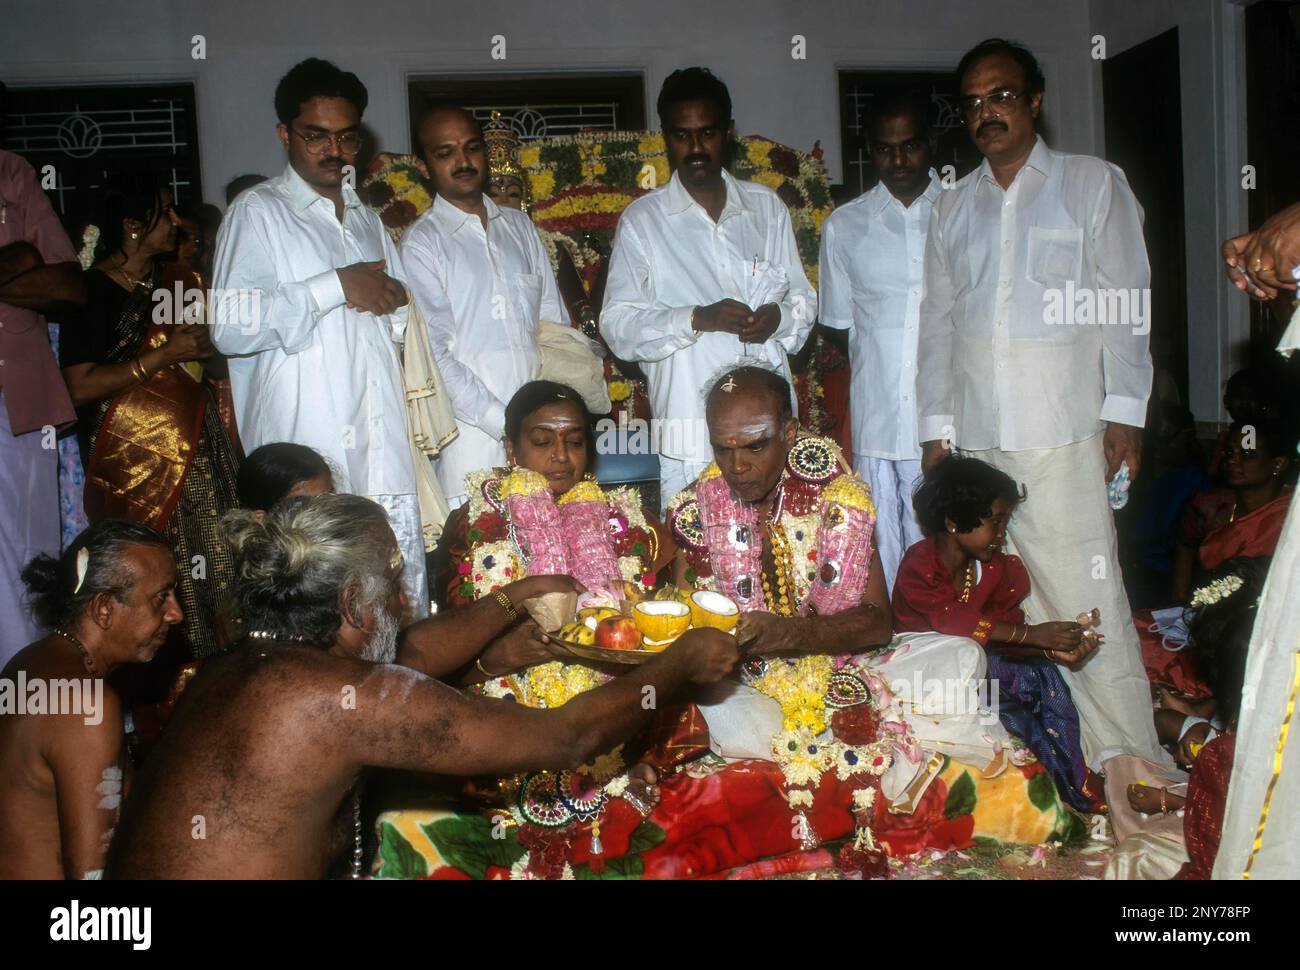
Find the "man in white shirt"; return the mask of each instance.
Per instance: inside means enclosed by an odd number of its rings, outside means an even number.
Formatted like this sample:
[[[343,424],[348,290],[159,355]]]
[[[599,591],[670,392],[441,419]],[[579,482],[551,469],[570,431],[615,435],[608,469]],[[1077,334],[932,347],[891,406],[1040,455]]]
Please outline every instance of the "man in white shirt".
[[[246,449],[281,441],[311,446],[330,462],[337,490],[368,496],[385,508],[404,555],[406,590],[414,616],[428,613],[423,542],[412,459],[406,428],[405,393],[396,343],[404,334],[407,301],[399,257],[377,215],[360,202],[344,171],[354,165],[361,142],[360,122],[368,97],[359,79],[327,62],[310,58],[291,69],[278,84],[275,98],[279,137],[290,159],[283,174],[244,191],[229,208],[217,238],[212,313],[214,345],[228,356],[238,426]]]
[[[799,351],[816,317],[816,296],[802,269],[787,208],[769,187],[735,179],[723,169],[734,135],[730,97],[724,84],[704,68],[688,68],[667,77],[657,103],[672,177],[670,182],[629,205],[620,218],[611,256],[599,327],[616,357],[640,363],[647,377],[654,419],[653,442],[659,454],[661,505],[694,480],[712,458],[705,419],[703,392],[720,372],[738,363],[768,365],[790,378],[788,355]]]
[[[892,591],[902,553],[924,537],[912,508],[912,495],[920,476],[920,447],[917,435],[915,392],[918,325],[922,292],[925,239],[931,212],[943,186],[931,168],[932,144],[925,106],[908,98],[884,97],[868,121],[869,149],[879,183],[862,196],[835,210],[823,225],[819,269],[820,321],[824,326],[848,331],[854,468],[870,486],[878,515],[874,532],[887,588]]]
[[[434,469],[452,508],[466,502],[466,475],[504,464],[504,408],[516,391],[538,374],[538,329],[540,320],[569,323],[544,246],[530,218],[521,211],[498,206],[485,193],[488,171],[481,126],[466,110],[450,106],[432,106],[417,125],[423,170],[437,189],[433,205],[404,233],[401,250],[413,296],[426,322],[433,354],[454,406],[459,434],[440,454]]]
[[[1005,471],[1025,487],[1028,495],[1008,527],[1008,549],[1022,557],[1033,583],[1025,608],[1033,622],[1068,618],[1099,607],[1104,644],[1081,670],[1065,672],[1080,714],[1085,753],[1092,768],[1121,751],[1165,762],[1154,731],[1150,693],[1121,576],[1106,484],[1126,461],[1131,477],[1139,471],[1141,435],[1153,375],[1148,349],[1150,276],[1138,204],[1120,169],[1100,159],[1050,151],[1034,131],[1045,82],[1030,51],[996,38],[969,51],[958,67],[959,88],[968,131],[986,160],[937,201],[927,239],[924,296],[921,310],[917,394],[924,469],[945,457],[953,445]],[[1097,299],[1112,305],[1104,320],[1097,314]]]

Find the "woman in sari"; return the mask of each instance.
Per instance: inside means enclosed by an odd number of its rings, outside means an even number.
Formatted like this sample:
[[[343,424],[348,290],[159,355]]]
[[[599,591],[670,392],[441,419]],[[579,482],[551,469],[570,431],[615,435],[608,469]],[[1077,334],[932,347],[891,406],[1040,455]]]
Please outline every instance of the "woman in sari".
[[[468,502],[451,513],[441,536],[447,564],[440,583],[444,604],[454,608],[490,594],[524,575],[568,574],[584,585],[588,596],[611,602],[626,598],[625,584],[643,593],[655,585],[658,571],[670,562],[676,550],[665,527],[643,506],[638,492],[629,488],[602,490],[590,472],[595,453],[590,415],[581,395],[570,387],[550,381],[534,381],[524,385],[509,402],[505,413],[506,449],[510,468],[474,473],[467,478]],[[596,684],[601,675],[585,664],[555,662],[556,650],[544,643],[536,624],[527,619],[489,645],[459,679],[460,684],[487,684],[488,692],[515,689],[520,701],[554,706],[560,695]],[[527,676],[509,676],[531,667]]]
[[[1193,500],[1184,520],[1175,569],[1175,591],[1184,604],[1198,576],[1202,577],[1230,558],[1272,556],[1294,492],[1296,434],[1281,421],[1273,418],[1260,418],[1233,424],[1227,436],[1224,451],[1223,469],[1228,489],[1205,494],[1208,498],[1222,494],[1222,499],[1201,509],[1200,496]]]
[[[214,352],[203,317],[203,285],[196,272],[158,258],[176,248],[178,222],[170,190],[153,179],[131,178],[105,191],[96,261],[87,274],[88,307],[64,328],[60,349],[61,366],[79,417],[78,433],[86,474],[85,501],[88,518],[129,517],[161,530],[171,542],[178,569],[177,595],[185,614],[183,628],[189,657],[210,656],[227,646],[223,603],[228,593],[233,564],[216,525],[222,513],[237,506],[235,492],[238,458],[223,425],[203,364]]]

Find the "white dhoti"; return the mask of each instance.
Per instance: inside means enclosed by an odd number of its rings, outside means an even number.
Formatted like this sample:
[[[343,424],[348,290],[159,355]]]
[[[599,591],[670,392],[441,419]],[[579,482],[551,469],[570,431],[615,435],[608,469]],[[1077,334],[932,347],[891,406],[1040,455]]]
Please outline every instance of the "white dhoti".
[[[402,580],[404,590],[409,600],[412,621],[428,616],[430,604],[426,573],[425,548],[418,497],[413,494],[374,495],[369,497],[384,509],[404,560]]]
[[[1061,668],[1079,713],[1084,755],[1094,771],[1109,757],[1128,753],[1165,765],[1172,760],[1159,745],[1154,726],[1150,689],[1119,566],[1116,534],[1104,483],[1105,463],[1101,433],[1085,440],[1057,448],[1011,452],[995,449],[970,453],[1011,476],[1026,488],[1026,500],[1016,509],[1008,527],[1007,551],[1021,557],[1033,582],[1030,594],[1023,604],[1028,622],[1067,621],[1095,607],[1100,609],[1105,642],[1080,672]]]
[[[889,649],[860,662],[884,678],[900,705],[903,719],[926,753],[914,762],[897,755],[889,771],[881,778],[882,791],[892,807],[905,812],[921,796],[934,773],[932,754],[943,754],[983,771],[1014,744],[994,711],[980,703],[986,662],[984,652],[973,640],[943,634],[896,634]],[[701,692],[696,699],[709,728],[711,749],[724,758],[772,760],[771,741],[783,729],[780,704],[751,687],[726,680]]]
[[[995,708],[985,703],[984,680],[988,661],[982,648],[970,638],[931,633],[896,633],[889,649],[865,659],[865,665],[880,675],[901,703],[908,727],[922,746],[983,770],[996,760],[1004,749],[1010,751],[1014,744],[999,719]]]
[[[887,587],[891,594],[902,556],[910,546],[923,539],[924,535],[916,518],[912,503],[913,491],[921,479],[920,460],[895,460],[867,457],[855,458],[854,469],[869,485],[877,517],[873,532]]]

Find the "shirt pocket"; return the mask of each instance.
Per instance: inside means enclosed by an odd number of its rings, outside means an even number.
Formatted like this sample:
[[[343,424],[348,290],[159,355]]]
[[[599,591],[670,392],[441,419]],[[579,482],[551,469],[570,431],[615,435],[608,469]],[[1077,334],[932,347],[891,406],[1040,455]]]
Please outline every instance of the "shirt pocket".
[[[1030,281],[1045,289],[1061,289],[1069,281],[1079,282],[1082,268],[1083,246],[1083,232],[1081,228],[1047,228],[1034,226],[1029,228],[1027,254],[1027,276]]]
[[[536,274],[516,273],[509,276],[513,289],[513,300],[520,317],[520,321],[526,325],[535,324],[539,319],[542,290],[542,277]]]

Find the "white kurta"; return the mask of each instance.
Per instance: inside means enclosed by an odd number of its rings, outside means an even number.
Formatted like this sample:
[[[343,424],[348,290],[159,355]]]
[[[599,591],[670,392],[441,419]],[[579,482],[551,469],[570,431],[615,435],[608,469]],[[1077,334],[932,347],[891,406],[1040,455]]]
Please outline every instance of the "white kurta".
[[[1040,138],[1006,191],[995,181],[987,160],[936,201],[926,242],[925,288],[920,315],[917,388],[920,441],[947,439],[1026,485],[1028,496],[1008,525],[1008,546],[1023,558],[1033,584],[1025,606],[1032,623],[1071,619],[1083,610],[1100,607],[1106,643],[1079,672],[1064,672],[1079,710],[1085,755],[1093,768],[1115,754],[1134,754],[1162,764],[1169,760],[1155,738],[1149,690],[1119,566],[1113,518],[1106,501],[1101,434],[1108,420],[1142,428],[1152,381],[1148,337],[1137,312],[1149,294],[1150,276],[1139,206],[1120,169],[1100,159],[1051,151]],[[1077,299],[1122,292],[1131,314],[1126,320],[1075,315]],[[1069,304],[1053,315],[1054,300]]]
[[[897,200],[883,183],[834,211],[823,224],[819,265],[820,324],[848,332],[851,369],[851,416],[854,458],[917,460],[921,455],[917,432],[916,382],[918,334],[922,296],[925,244],[933,207],[944,189],[934,172],[924,193],[907,207]]]
[[[682,461],[707,463],[713,458],[703,414],[706,385],[728,367],[748,363],[770,366],[791,377],[787,356],[800,350],[816,318],[817,298],[800,262],[788,209],[769,187],[736,179],[724,171],[728,199],[716,223],[690,196],[675,173],[668,184],[631,203],[620,217],[611,256],[599,326],[616,357],[640,363],[646,375],[653,414],[652,441],[658,454]],[[693,307],[710,305],[728,297],[754,308],[777,302],[782,314],[775,334],[763,344],[743,344],[736,335],[712,332],[697,334],[689,326]]]
[[[405,329],[406,309],[382,317],[348,308],[336,270],[359,262],[385,260],[388,275],[403,280],[401,261],[377,215],[363,205],[351,187],[343,187],[344,215],[340,223],[332,202],[319,194],[288,165],[284,173],[242,193],[227,211],[217,238],[211,313],[213,342],[229,359],[230,380],[241,439],[247,451],[273,442],[292,442],[313,448],[331,464],[337,490],[377,499],[385,506],[406,559],[406,586],[418,613],[427,612],[423,552],[413,467],[406,427],[406,400],[397,345]]]
[[[538,375],[538,330],[541,319],[569,324],[548,257],[537,230],[525,213],[498,206],[485,196],[488,219],[486,231],[480,218],[439,198],[403,235],[401,250],[411,289],[427,323],[431,347],[455,410],[459,433],[434,463],[438,478],[453,507],[465,501],[465,475],[504,464],[503,432],[505,406],[520,387]]]
[[[917,389],[920,441],[941,440],[951,426],[957,446],[965,450],[999,449],[1010,451],[1053,448],[1090,438],[1109,420],[1142,428],[1153,376],[1147,333],[1136,318],[1151,284],[1139,206],[1120,169],[1100,159],[1051,151],[1040,139],[1007,191],[996,182],[987,161],[938,197],[926,241],[925,286],[920,315]],[[1101,291],[1125,297],[1134,325],[1071,312],[1058,323],[1051,310],[1070,295],[1071,310]]]
[[[851,416],[854,469],[869,483],[877,511],[875,538],[888,590],[892,590],[903,552],[924,536],[913,511],[912,494],[920,478],[916,396],[918,334],[923,285],[925,241],[934,204],[944,189],[932,169],[926,190],[906,207],[882,183],[833,212],[823,225],[819,266],[820,323],[829,327],[848,331],[851,372]]]

